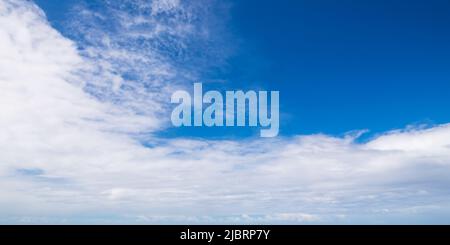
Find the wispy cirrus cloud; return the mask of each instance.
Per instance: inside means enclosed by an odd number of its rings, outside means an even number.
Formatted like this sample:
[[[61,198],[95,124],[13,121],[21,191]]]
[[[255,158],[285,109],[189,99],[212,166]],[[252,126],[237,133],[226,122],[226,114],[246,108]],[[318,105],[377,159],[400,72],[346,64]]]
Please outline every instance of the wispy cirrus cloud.
[[[85,91],[103,101],[108,102],[132,114],[146,116],[146,127],[137,127],[135,131],[153,130],[157,128],[165,127],[167,122],[162,115],[168,108],[167,99],[176,87],[184,86],[187,82],[198,78],[207,67],[220,64],[228,55],[227,49],[219,44],[224,40],[215,37],[216,32],[224,28],[222,24],[218,24],[218,19],[227,15],[220,11],[211,12],[214,6],[227,7],[223,4],[216,1],[192,1],[163,0],[159,1],[82,1],[75,6],[66,29],[67,35],[77,40],[81,55],[89,64],[84,72]]]
[[[449,215],[450,125],[442,125],[426,128],[413,128],[385,133],[365,143],[356,143],[354,136],[335,137],[324,135],[313,135],[260,139],[222,140],[161,139],[152,147],[145,147],[134,137],[135,133],[157,131],[165,127],[163,118],[158,117],[165,109],[164,99],[173,86],[183,86],[183,81],[199,76],[200,72],[183,65],[185,61],[202,64],[192,52],[202,43],[212,42],[206,21],[212,19],[208,10],[196,2],[191,6],[184,1],[105,1],[101,12],[88,5],[79,5],[77,19],[73,22],[67,38],[51,27],[41,9],[29,1],[5,0],[0,3],[0,128],[0,223],[309,223],[360,223],[447,222]]]

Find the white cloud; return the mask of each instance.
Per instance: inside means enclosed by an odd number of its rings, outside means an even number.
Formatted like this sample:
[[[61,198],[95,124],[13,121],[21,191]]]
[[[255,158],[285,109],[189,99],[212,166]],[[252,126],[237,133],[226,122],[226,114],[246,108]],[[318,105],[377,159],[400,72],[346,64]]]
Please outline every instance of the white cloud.
[[[158,14],[170,11],[174,11],[177,10],[180,5],[180,0],[157,0],[152,2],[151,4],[152,14]]]
[[[87,51],[79,53],[74,42],[64,37],[51,27],[40,9],[27,1],[3,0],[0,4],[0,216],[0,223],[84,223],[88,222],[163,223],[258,223],[355,222],[380,223],[407,220],[414,222],[440,222],[449,218],[450,125],[442,125],[426,129],[412,129],[386,133],[366,143],[355,143],[352,136],[340,138],[323,135],[314,135],[272,139],[226,140],[157,139],[160,143],[153,147],[144,147],[126,132],[156,131],[163,126],[163,120],[153,118],[165,108],[157,94],[183,71],[173,60],[152,46],[145,55],[129,46],[120,46],[121,42],[135,37],[116,36],[106,32],[85,38]],[[133,89],[123,92],[120,84],[129,82],[122,77],[129,69],[143,77],[131,82]],[[169,29],[189,23],[185,18],[171,17],[172,24],[168,25],[164,20],[152,19],[152,23],[164,25]],[[178,6],[177,1],[161,1],[161,11],[169,11]],[[129,28],[146,19],[138,14],[135,20],[125,17],[134,22],[117,24]],[[152,91],[144,91],[137,80],[151,85],[160,84]],[[119,6],[113,5],[110,13],[123,14]],[[86,30],[81,23],[76,23],[81,30],[91,35],[93,30]],[[184,46],[175,41],[175,49]],[[179,40],[186,41],[183,31]],[[133,65],[143,62],[142,67]]]
[[[214,1],[196,1],[192,3],[173,0],[144,1],[140,0],[130,1],[105,1],[100,11],[94,11],[81,3],[73,11],[72,20],[69,26],[69,35],[77,39],[79,46],[83,49],[80,53],[89,65],[84,71],[85,90],[95,96],[112,103],[116,106],[132,114],[142,115],[155,119],[153,127],[136,127],[135,131],[155,130],[166,125],[167,119],[163,119],[162,115],[167,109],[169,94],[175,87],[184,86],[185,81],[195,79],[205,66],[210,65],[214,62],[205,63],[202,58],[213,55],[204,48],[214,49],[214,42],[208,39],[208,28],[209,22],[213,23],[211,13],[204,12]],[[226,56],[225,50],[219,56]],[[217,54],[213,60],[220,60]]]

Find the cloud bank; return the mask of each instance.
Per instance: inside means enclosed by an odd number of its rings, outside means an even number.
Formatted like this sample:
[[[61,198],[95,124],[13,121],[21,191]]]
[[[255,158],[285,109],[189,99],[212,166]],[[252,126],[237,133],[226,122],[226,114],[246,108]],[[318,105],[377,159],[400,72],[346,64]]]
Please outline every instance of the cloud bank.
[[[272,139],[213,140],[171,139],[147,139],[158,143],[148,147],[135,134],[161,131],[166,125],[160,115],[165,111],[165,93],[200,74],[183,63],[190,60],[200,68],[202,63],[193,53],[203,43],[214,45],[209,28],[214,21],[205,6],[175,0],[153,1],[105,1],[105,13],[83,5],[79,6],[79,15],[71,27],[72,40],[51,27],[41,9],[29,1],[3,0],[0,6],[0,223],[288,223],[448,223],[450,212],[449,188],[450,184],[450,125],[438,125],[426,128],[413,128],[385,133],[365,143],[355,143],[355,136],[336,137],[324,135],[296,136]]]

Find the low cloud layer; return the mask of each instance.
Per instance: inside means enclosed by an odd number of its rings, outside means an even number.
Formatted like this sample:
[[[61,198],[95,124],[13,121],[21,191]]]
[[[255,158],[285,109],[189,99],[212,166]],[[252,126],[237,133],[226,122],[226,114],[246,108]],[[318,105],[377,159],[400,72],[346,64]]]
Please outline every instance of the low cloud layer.
[[[175,52],[187,52],[191,40],[190,31],[197,33],[202,27],[207,41],[207,26],[195,22],[191,14],[201,14],[195,6],[183,6],[180,1],[154,1],[149,5],[135,0],[137,15],[119,18],[133,21],[115,24],[136,30],[125,35],[153,35],[148,40],[172,44],[167,53],[162,52],[160,46],[148,46],[144,55],[132,46],[121,46],[122,42],[134,37],[98,33],[94,36],[86,35],[94,32],[80,22],[76,23],[78,36],[84,34],[82,44],[70,40],[51,27],[41,9],[27,1],[3,0],[0,6],[0,223],[407,223],[445,223],[449,221],[450,151],[450,124],[424,128],[413,128],[385,133],[365,143],[355,143],[355,136],[334,137],[325,135],[310,135],[271,139],[205,140],[151,138],[152,146],[145,146],[135,135],[140,132],[155,132],[165,128],[164,119],[157,117],[166,108],[161,96],[172,87],[171,79],[190,76],[171,54]],[[90,23],[101,25],[98,21],[108,17],[80,11]],[[112,4],[108,12],[120,17],[122,5]],[[131,70],[139,76],[132,78],[123,75]],[[143,67],[129,66],[143,60]],[[148,67],[148,75],[140,72]]]

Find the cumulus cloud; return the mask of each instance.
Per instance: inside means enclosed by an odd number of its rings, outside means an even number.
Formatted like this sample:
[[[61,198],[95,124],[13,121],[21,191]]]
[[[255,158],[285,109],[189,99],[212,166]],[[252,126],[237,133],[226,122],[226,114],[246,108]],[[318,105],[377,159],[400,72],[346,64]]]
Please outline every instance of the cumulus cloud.
[[[106,1],[106,13],[80,6],[78,21],[73,23],[71,34],[76,42],[62,35],[50,26],[42,10],[29,1],[5,0],[0,3],[0,152],[0,223],[311,223],[447,222],[449,216],[450,124],[424,128],[413,128],[385,133],[365,143],[355,143],[355,136],[336,137],[324,135],[311,135],[269,139],[220,140],[158,139],[153,147],[143,146],[134,133],[158,131],[164,127],[164,120],[157,116],[164,110],[164,95],[179,78],[196,77],[180,61],[190,59],[190,47],[209,38],[207,27],[194,16],[206,16],[198,6],[191,6],[182,1],[132,1],[130,6],[123,1]],[[204,33],[203,40],[192,41],[194,33]],[[113,25],[111,29],[103,29],[106,23]]]

